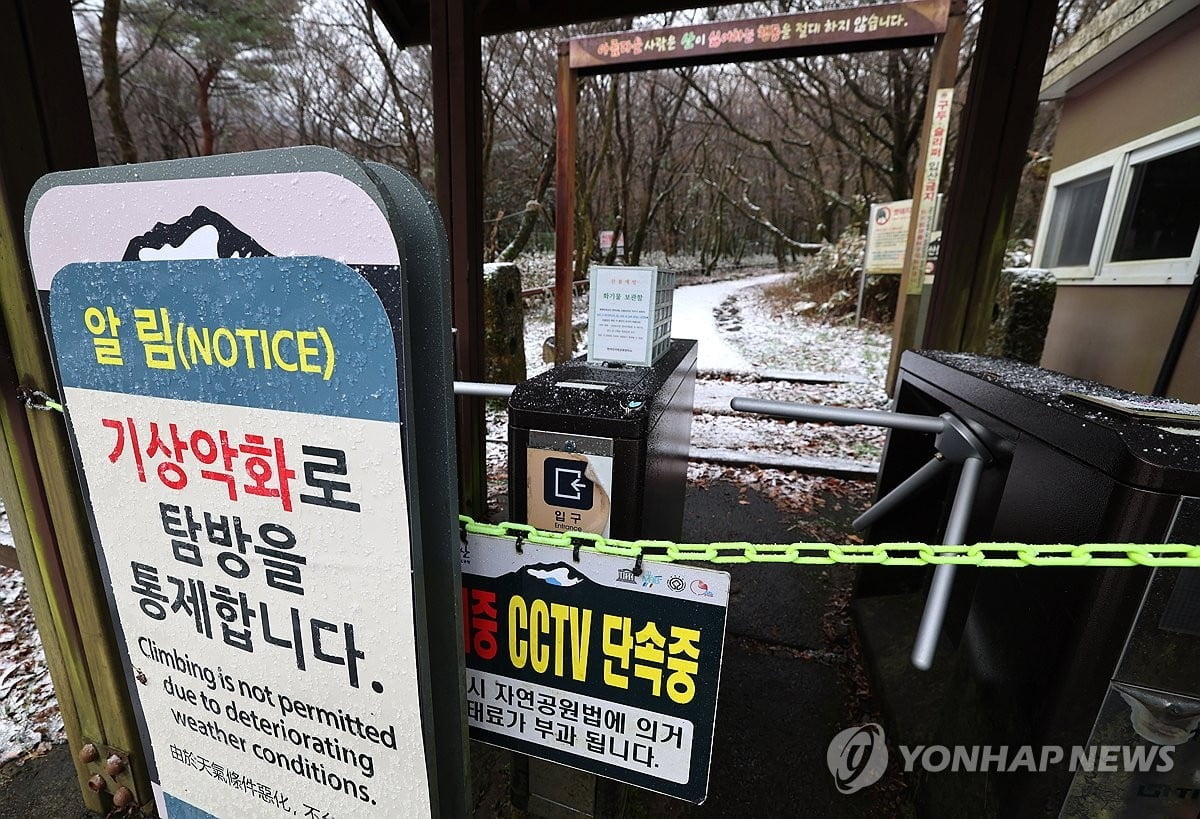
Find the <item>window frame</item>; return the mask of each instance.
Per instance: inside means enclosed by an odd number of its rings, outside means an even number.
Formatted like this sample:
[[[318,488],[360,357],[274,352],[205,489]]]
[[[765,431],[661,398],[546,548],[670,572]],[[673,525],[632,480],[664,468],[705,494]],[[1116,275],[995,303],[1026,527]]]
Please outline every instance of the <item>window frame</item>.
[[[1188,257],[1117,262],[1111,260],[1124,212],[1128,202],[1135,166],[1200,144],[1200,115],[1051,173],[1035,240],[1034,266],[1050,270],[1063,285],[1163,284],[1174,285],[1190,284],[1200,262],[1200,228]],[[1059,187],[1107,168],[1111,172],[1088,265],[1050,267],[1045,264],[1044,254],[1047,236]]]

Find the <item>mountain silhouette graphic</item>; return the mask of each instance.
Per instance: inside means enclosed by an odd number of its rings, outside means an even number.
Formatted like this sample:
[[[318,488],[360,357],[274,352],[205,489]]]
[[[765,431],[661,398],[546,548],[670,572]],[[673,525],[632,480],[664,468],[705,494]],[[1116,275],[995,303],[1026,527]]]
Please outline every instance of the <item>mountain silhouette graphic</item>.
[[[170,259],[269,257],[273,255],[222,215],[204,206],[198,206],[188,215],[170,224],[158,223],[148,232],[132,239],[128,244],[122,261]]]
[[[520,573],[553,586],[570,587],[586,581],[588,578],[568,563],[556,563],[554,564],[536,564],[524,567]]]

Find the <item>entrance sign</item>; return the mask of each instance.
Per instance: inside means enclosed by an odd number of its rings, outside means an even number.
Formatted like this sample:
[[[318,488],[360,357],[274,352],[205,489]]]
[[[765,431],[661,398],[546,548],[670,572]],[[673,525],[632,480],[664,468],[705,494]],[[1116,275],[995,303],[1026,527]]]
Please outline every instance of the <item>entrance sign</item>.
[[[241,816],[263,811],[263,803],[285,812],[365,816],[424,815],[430,808],[417,681],[406,488],[401,462],[401,426],[392,324],[374,291],[356,272],[329,259],[308,258],[73,264],[56,276],[51,293],[51,321],[65,400],[87,488],[112,601],[137,683],[133,693],[146,726],[162,816]]]
[[[941,33],[946,27],[949,5],[942,0],[910,0],[890,3],[701,24],[663,29],[618,32],[571,39],[569,47],[570,67],[587,74],[587,69],[614,70],[629,63],[645,70],[660,60],[672,64],[707,63],[742,54],[762,59],[768,56],[784,57],[794,49],[927,37]]]
[[[729,574],[686,566],[646,562],[588,552],[573,560],[571,550],[528,543],[515,550],[511,541],[471,534],[462,550],[462,593],[468,680],[468,720],[472,738],[697,803],[706,797],[729,586]]]
[[[910,0],[811,12],[580,37],[559,43],[556,90],[556,125],[555,316],[555,362],[562,365],[573,355],[572,300],[576,193],[577,105],[580,76],[786,57],[813,56],[829,53],[916,47],[936,44],[935,56],[951,50],[956,63],[960,32],[949,39],[952,49],[943,47],[948,31],[960,28],[965,8],[960,2],[951,15],[951,0]],[[927,134],[931,119],[927,114],[925,122]]]
[[[528,523],[540,529],[556,532],[589,532],[606,536],[610,534],[611,504],[613,473],[613,439],[574,435],[569,436],[535,430],[530,432],[530,446],[527,450],[527,490],[526,506]]]
[[[866,274],[900,274],[903,269],[904,255],[908,237],[912,199],[893,202],[879,203],[871,205],[867,234],[864,268]]]

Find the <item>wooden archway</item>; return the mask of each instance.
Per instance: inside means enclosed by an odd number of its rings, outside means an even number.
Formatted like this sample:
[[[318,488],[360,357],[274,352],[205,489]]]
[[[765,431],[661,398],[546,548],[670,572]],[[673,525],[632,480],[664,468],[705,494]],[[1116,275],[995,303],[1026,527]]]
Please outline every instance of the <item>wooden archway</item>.
[[[913,342],[927,246],[945,150],[949,117],[965,15],[965,3],[960,0],[914,0],[883,4],[582,37],[560,43],[557,76],[555,346],[557,364],[572,357],[572,291],[575,220],[578,80],[580,76],[748,61],[933,45],[935,49],[921,139],[921,158],[914,186],[914,203],[895,325],[893,360]]]

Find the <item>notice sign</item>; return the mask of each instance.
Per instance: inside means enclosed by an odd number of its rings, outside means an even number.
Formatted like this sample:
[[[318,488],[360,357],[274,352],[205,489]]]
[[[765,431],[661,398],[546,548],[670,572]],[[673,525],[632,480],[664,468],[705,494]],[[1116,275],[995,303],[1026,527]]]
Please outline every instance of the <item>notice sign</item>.
[[[912,199],[893,202],[877,203],[871,206],[867,235],[865,258],[865,272],[870,274],[901,273],[903,269],[912,205]]]
[[[927,266],[926,254],[934,227],[934,212],[937,206],[938,193],[948,138],[954,88],[939,88],[936,92],[932,117],[932,125],[925,148],[923,176],[924,182],[919,194],[914,235],[914,250],[908,274],[906,291],[911,295],[921,294],[924,283],[923,277]]]
[[[651,348],[658,273],[655,267],[594,266],[591,268],[588,361],[593,362],[611,362],[646,366],[651,363]]]
[[[418,694],[407,490],[403,468],[397,349],[391,323],[375,292],[358,273],[337,262],[318,258],[253,258],[70,264],[53,277],[50,318],[68,418],[77,446],[105,574],[162,817],[424,816],[431,808]]]
[[[595,439],[605,441],[609,449],[607,454],[562,451],[530,447],[527,451],[527,467],[528,483],[526,507],[530,524],[545,531],[568,532],[587,532],[609,535],[613,463],[610,439]],[[575,436],[580,439],[589,440],[583,436]]]
[[[472,738],[700,804],[706,796],[729,588],[728,573],[682,566],[582,552],[577,562],[569,549],[526,543],[518,550],[510,540],[470,535],[462,553],[462,588],[468,691],[467,714]]]

